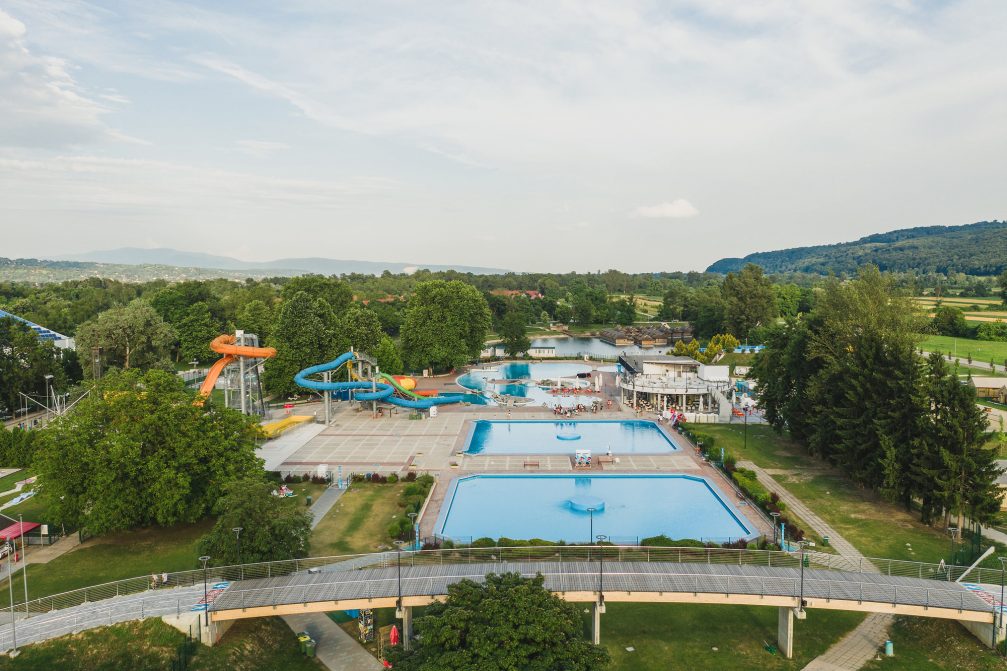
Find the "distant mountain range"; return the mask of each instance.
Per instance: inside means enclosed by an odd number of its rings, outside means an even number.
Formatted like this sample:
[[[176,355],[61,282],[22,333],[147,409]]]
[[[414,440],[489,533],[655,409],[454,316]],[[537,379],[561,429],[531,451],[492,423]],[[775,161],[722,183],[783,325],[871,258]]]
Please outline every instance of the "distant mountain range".
[[[256,277],[264,274],[281,275],[296,275],[310,273],[333,275],[354,273],[378,275],[387,270],[393,273],[411,272],[420,268],[435,271],[453,270],[464,273],[483,274],[493,274],[509,272],[503,269],[468,266],[333,259],[316,257],[302,258],[288,258],[262,262],[245,261],[231,257],[184,251],[167,248],[139,248],[127,247],[122,248],[81,253],[59,257],[59,261],[76,261],[120,265],[149,265],[204,269],[217,269],[231,271],[255,271]]]
[[[749,262],[758,265],[770,273],[799,272],[817,274],[851,274],[864,264],[874,264],[884,271],[947,272],[951,271],[980,276],[996,275],[1007,269],[1007,221],[986,221],[968,225],[919,227],[866,236],[855,241],[829,245],[822,245],[754,253],[741,258],[724,258],[709,266],[707,272],[724,273],[737,271]]]

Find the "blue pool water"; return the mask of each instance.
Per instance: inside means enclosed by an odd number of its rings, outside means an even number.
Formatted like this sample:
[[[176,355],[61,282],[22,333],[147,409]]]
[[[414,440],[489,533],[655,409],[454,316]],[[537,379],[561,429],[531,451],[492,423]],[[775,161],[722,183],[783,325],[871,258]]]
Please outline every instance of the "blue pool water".
[[[584,508],[594,506],[593,529],[595,535],[604,534],[618,543],[663,534],[675,540],[688,538],[721,542],[756,536],[741,515],[733,512],[719,493],[705,478],[685,475],[473,475],[456,479],[449,490],[436,525],[437,534],[463,541],[481,537],[586,542],[590,533],[591,515]]]
[[[472,390],[531,399],[531,405],[560,405],[564,407],[571,407],[579,403],[589,404],[597,397],[587,394],[564,396],[551,394],[546,387],[537,383],[546,380],[554,382],[562,378],[568,386],[573,384],[579,373],[591,373],[591,367],[583,364],[559,363],[533,363],[513,362],[473,370],[461,376],[456,380],[459,385]],[[581,381],[582,386],[592,381]]]
[[[652,421],[641,420],[574,421],[533,420],[476,420],[467,444],[465,452],[469,454],[572,454],[577,450],[591,450],[593,457],[604,454],[611,448],[613,455],[636,454],[656,454],[673,452],[679,449]]]

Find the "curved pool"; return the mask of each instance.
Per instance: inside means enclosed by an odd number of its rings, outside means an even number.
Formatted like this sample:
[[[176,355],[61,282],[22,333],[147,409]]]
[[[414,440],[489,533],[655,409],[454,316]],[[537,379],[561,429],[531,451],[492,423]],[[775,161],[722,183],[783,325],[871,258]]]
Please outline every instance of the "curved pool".
[[[562,395],[550,393],[548,386],[539,383],[547,381],[553,384],[562,379],[568,386],[573,386],[578,379],[581,386],[588,386],[578,375],[592,372],[591,366],[573,363],[510,362],[498,365],[474,369],[457,378],[457,384],[470,390],[515,397],[530,399],[532,405],[559,405],[565,407],[573,407],[579,403],[588,404],[601,397],[590,394]]]

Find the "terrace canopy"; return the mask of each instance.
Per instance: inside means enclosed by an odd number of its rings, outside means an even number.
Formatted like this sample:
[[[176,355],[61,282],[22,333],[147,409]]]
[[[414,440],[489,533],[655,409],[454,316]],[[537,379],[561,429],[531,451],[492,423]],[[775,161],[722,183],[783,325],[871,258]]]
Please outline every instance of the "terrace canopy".
[[[7,541],[17,538],[41,526],[41,523],[29,522],[18,522],[0,530],[0,540]]]

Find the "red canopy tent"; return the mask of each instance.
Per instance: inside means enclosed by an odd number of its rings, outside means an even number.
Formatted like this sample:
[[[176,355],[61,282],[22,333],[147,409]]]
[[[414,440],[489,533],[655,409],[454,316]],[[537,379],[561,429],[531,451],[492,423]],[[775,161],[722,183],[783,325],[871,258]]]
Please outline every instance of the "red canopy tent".
[[[17,538],[41,526],[41,523],[29,522],[18,522],[0,530],[0,541],[9,541]]]

